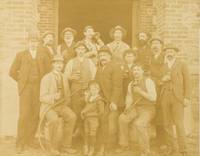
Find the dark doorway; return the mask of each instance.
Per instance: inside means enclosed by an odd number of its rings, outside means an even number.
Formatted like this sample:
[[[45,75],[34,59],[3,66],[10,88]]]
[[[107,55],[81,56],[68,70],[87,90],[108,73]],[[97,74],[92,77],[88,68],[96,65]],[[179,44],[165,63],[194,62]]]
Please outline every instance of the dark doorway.
[[[77,30],[78,34],[76,38],[76,40],[81,40],[83,37],[83,30],[84,26],[89,25],[93,26],[95,30],[101,33],[101,37],[105,43],[107,43],[111,41],[109,34],[110,29],[116,25],[120,25],[124,27],[127,31],[127,36],[125,40],[130,46],[131,44],[132,30],[132,0],[60,0],[59,3],[59,25],[58,29],[59,33],[66,27],[71,27]]]

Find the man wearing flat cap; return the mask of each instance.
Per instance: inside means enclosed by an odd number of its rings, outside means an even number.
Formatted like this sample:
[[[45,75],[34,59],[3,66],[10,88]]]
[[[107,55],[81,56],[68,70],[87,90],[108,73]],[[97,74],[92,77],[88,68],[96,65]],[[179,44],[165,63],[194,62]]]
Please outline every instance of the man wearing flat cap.
[[[48,127],[50,136],[51,149],[50,150],[51,154],[55,155],[59,155],[60,153],[59,148],[62,147],[61,152],[66,152],[70,154],[72,154],[76,152],[76,150],[71,147],[72,143],[72,136],[76,120],[76,116],[74,112],[71,110],[69,106],[71,101],[70,92],[68,81],[68,79],[64,77],[63,73],[62,72],[64,64],[64,60],[62,56],[63,55],[55,55],[52,60],[52,70],[42,78],[41,82],[40,93],[40,99],[41,105],[40,109],[41,117],[45,115],[47,122]],[[46,114],[43,113],[46,112]]]
[[[85,26],[83,32],[83,33],[85,37],[82,41],[84,43],[88,50],[85,54],[85,55],[87,58],[91,58],[96,65],[97,63],[97,51],[100,50],[98,49],[104,45],[104,44],[100,37],[100,33],[99,32],[95,32],[93,27],[91,26]]]
[[[74,52],[74,47],[76,43],[75,43],[74,39],[77,33],[76,30],[73,29],[69,27],[66,27],[62,32],[61,34],[62,42],[57,48],[57,53],[63,55],[64,59],[64,64],[66,65],[70,59],[74,58],[76,55],[75,50]]]
[[[70,85],[70,89],[72,94],[71,99],[71,106],[72,110],[76,113],[77,117],[76,135],[81,134],[79,133],[82,125],[81,112],[84,107],[85,102],[84,99],[84,93],[88,86],[88,83],[92,80],[94,79],[96,72],[96,67],[92,60],[88,58],[85,57],[85,53],[87,52],[87,48],[83,42],[82,41],[78,41],[74,47],[74,49],[76,53],[76,57],[71,59],[66,65],[64,74],[69,81]]]
[[[54,54],[56,53],[54,45],[55,43],[54,44],[55,38],[54,39],[55,35],[54,33],[49,31],[45,31],[42,35],[41,39],[42,41],[41,45],[40,46],[40,51],[44,53],[48,59],[49,72],[51,69],[51,60]]]
[[[103,46],[98,52],[98,54],[100,65],[97,70],[96,77],[97,82],[99,83],[102,90],[103,95],[107,101],[107,105],[105,107],[106,113],[103,124],[107,124],[107,128],[103,128],[108,136],[107,138],[102,138],[105,142],[105,139],[108,146],[109,144],[109,148],[114,148],[114,145],[116,145],[117,138],[118,120],[119,113],[122,111],[123,107],[123,76],[121,68],[120,70],[120,65],[116,63],[117,62],[111,60],[112,54],[107,46]]]
[[[39,101],[39,93],[40,81],[44,74],[48,73],[48,67],[46,66],[48,61],[45,55],[40,51],[39,50],[38,46],[39,42],[39,36],[38,32],[34,31],[30,31],[29,34],[27,43],[29,48],[25,50],[16,54],[16,56],[10,68],[9,75],[16,81],[18,85],[19,99],[19,116],[17,134],[17,140],[16,142],[17,152],[20,153],[24,151],[25,146],[32,146],[37,128],[38,124],[39,114],[39,110],[40,106]]]
[[[126,31],[123,27],[119,26],[116,26],[110,30],[110,37],[114,40],[106,45],[110,48],[110,49],[113,56],[113,59],[119,61],[123,62],[122,61],[123,59],[123,55],[124,51],[130,48],[128,44],[123,41],[123,39],[126,35],[127,32]]]
[[[162,111],[161,117],[164,129],[164,140],[165,140],[168,147],[167,154],[172,155],[175,151],[176,153],[176,147],[173,130],[173,125],[177,126],[176,127],[177,136],[179,148],[179,152],[183,155],[181,156],[186,156],[187,152],[185,139],[184,126],[183,119],[184,121],[184,107],[188,106],[190,103],[190,78],[188,69],[185,63],[181,62],[177,57],[179,50],[177,47],[172,44],[168,44],[164,49],[164,64],[162,68],[161,87],[160,99],[160,103],[161,113]]]

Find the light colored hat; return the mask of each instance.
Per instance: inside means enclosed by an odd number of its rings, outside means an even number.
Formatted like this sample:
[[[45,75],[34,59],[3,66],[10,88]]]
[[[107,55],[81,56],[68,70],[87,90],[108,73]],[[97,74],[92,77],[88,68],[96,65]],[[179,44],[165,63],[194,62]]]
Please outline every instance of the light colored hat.
[[[60,37],[61,36],[62,39],[64,37],[64,33],[68,31],[73,33],[74,37],[77,33],[77,31],[69,27],[66,27],[61,33]]]
[[[164,44],[160,36],[156,35],[153,35],[150,40],[149,42],[151,45],[152,41],[158,40],[156,41],[158,41],[162,44]]]
[[[163,50],[164,52],[168,49],[172,49],[176,51],[177,52],[179,52],[179,50],[174,44],[170,43],[166,44]]]
[[[63,56],[59,54],[58,54],[54,55],[54,56],[51,61],[54,62],[58,61],[62,61],[63,63],[64,59]]]
[[[107,46],[103,46],[98,50],[98,54],[103,53],[107,53],[112,56],[112,54],[109,47]]]
[[[110,34],[109,32],[111,38],[113,38],[113,35],[116,30],[120,30],[122,33],[124,38],[126,36],[127,32],[123,27],[118,25],[119,26],[116,26],[110,30]]]
[[[55,35],[56,34],[50,31],[46,31],[42,34],[41,38],[43,39],[44,38],[49,34],[53,35],[54,37]]]
[[[89,50],[83,41],[79,41],[75,44],[74,49],[75,49],[81,46],[83,46],[87,49],[85,50]]]

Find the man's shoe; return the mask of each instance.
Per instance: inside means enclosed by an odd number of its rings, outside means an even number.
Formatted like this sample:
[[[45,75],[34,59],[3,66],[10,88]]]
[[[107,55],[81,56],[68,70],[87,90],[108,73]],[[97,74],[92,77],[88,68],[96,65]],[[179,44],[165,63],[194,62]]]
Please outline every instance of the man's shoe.
[[[19,146],[17,147],[16,148],[16,153],[19,154],[23,154],[24,150],[24,146]]]
[[[127,151],[128,151],[129,147],[127,146],[122,146],[114,151],[117,153],[121,153]]]
[[[77,153],[77,150],[73,148],[69,147],[65,148],[61,151],[68,153],[69,154],[73,154]]]
[[[186,152],[181,152],[181,156],[188,156],[188,153]]]

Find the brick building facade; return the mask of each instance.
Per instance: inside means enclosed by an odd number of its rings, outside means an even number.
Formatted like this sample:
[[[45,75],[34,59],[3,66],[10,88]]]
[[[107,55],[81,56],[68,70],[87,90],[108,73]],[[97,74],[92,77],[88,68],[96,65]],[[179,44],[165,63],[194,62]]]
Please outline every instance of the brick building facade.
[[[2,0],[0,3],[0,18],[2,22],[0,24],[0,59],[1,67],[0,71],[1,73],[0,78],[1,88],[0,100],[1,98],[0,111],[1,116],[0,119],[0,135],[12,135],[16,133],[17,111],[18,100],[16,87],[16,83],[8,77],[8,71],[11,63],[16,53],[24,49],[26,45],[27,32],[31,29],[35,29],[39,30],[41,34],[47,30],[55,32],[57,41],[59,41],[59,32],[60,34],[59,25],[59,4],[61,0]],[[131,32],[132,40],[131,39],[132,45],[135,45],[135,35],[141,31],[147,31],[151,33],[159,33],[165,42],[175,42],[181,51],[181,57],[189,63],[193,77],[198,74],[198,63],[200,43],[200,0],[125,0],[127,1],[131,1],[132,7],[132,19],[131,24],[132,28]],[[197,103],[198,99],[198,88],[193,87],[194,103]],[[194,84],[198,83],[198,79],[193,79]],[[69,3],[70,0],[66,0],[65,3]],[[194,105],[194,109],[196,109],[198,105]]]

